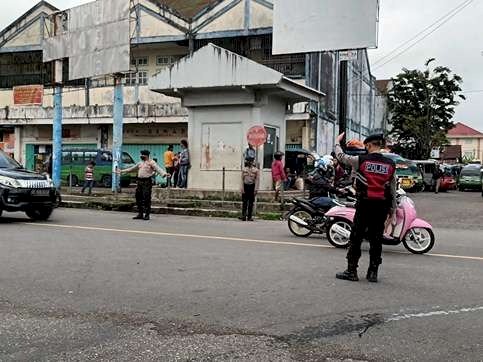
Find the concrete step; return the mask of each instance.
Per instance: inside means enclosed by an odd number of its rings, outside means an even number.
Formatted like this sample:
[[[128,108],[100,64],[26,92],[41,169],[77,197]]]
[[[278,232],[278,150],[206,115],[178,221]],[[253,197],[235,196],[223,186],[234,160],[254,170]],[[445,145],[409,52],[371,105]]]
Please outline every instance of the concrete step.
[[[161,200],[153,199],[153,206],[161,206],[171,208],[197,209],[196,208],[215,210],[226,210],[239,211],[242,206],[242,201],[203,200],[189,199],[171,199]],[[134,204],[134,197],[131,195],[124,195],[116,197],[112,196],[98,196],[76,195],[63,195],[63,200],[66,201],[95,204],[101,202],[109,204],[110,203],[117,203]],[[287,202],[283,206],[279,203],[261,201],[263,202],[257,202],[256,208],[257,212],[276,212],[286,211],[291,208],[291,203]]]
[[[241,216],[241,212],[237,210],[219,209],[209,209],[197,207],[196,208],[163,206],[154,204],[152,207],[152,214],[159,214],[183,215],[190,216],[215,217],[237,218]],[[63,200],[61,206],[67,208],[94,209],[99,210],[112,211],[135,212],[137,208],[133,202],[119,201],[110,201],[102,198],[95,200],[90,200],[86,199],[85,201],[73,200]],[[262,212],[257,212],[256,218],[266,220],[279,220],[282,216],[282,212],[271,212],[266,211]]]
[[[241,201],[241,193],[238,191],[228,191],[224,192],[219,190],[204,190],[163,188],[155,187],[153,190],[153,200],[186,199],[194,200],[235,201]],[[257,198],[259,202],[274,202],[275,193],[272,191],[260,191]],[[113,196],[111,190],[103,188],[97,188],[93,190],[93,196],[105,197]],[[303,191],[288,191],[283,194],[285,201],[295,197],[303,197]],[[135,188],[132,187],[123,189],[119,197],[132,197],[135,192]],[[65,195],[80,195],[80,188],[73,188],[71,193],[67,187],[64,190]]]

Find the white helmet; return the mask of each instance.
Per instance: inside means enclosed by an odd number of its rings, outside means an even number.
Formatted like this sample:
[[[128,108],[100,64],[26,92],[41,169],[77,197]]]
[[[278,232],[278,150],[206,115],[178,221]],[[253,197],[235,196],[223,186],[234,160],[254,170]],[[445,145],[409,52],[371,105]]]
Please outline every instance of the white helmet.
[[[326,155],[322,157],[322,158],[328,166],[333,166],[334,164],[334,158],[330,155]]]

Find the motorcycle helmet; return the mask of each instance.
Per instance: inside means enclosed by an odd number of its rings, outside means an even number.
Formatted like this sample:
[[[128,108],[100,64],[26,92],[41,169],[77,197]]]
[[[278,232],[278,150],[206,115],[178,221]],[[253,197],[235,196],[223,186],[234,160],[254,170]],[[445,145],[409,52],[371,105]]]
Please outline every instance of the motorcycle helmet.
[[[315,164],[315,168],[320,171],[327,171],[328,167],[328,165],[327,161],[323,158],[317,160]]]
[[[334,158],[330,155],[326,155],[322,157],[322,158],[328,166],[333,166],[334,162]]]
[[[346,149],[345,151],[347,154],[355,156],[360,155],[366,154],[367,152],[363,142],[359,140],[353,139],[349,141],[348,141],[346,145]]]

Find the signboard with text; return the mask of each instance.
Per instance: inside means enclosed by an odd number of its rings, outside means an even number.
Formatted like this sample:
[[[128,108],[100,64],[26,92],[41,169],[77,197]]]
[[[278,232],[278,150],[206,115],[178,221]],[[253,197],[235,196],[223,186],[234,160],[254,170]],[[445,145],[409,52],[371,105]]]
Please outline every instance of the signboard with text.
[[[19,86],[13,87],[14,105],[42,105],[43,99],[44,89],[42,85],[30,85],[26,86]]]

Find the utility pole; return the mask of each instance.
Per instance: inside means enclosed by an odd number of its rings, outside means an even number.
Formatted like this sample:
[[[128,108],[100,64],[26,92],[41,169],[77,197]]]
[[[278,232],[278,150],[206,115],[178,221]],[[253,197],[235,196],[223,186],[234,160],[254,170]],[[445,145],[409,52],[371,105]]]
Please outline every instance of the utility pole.
[[[112,155],[113,159],[112,168],[112,192],[117,194],[120,188],[120,176],[118,173],[122,166],[122,157],[123,135],[123,120],[124,102],[122,81],[122,77],[119,75],[115,75],[114,80],[115,84],[114,89],[113,123],[113,144]]]
[[[338,111],[339,115],[339,134],[346,132],[347,128],[346,119],[347,121],[347,105],[348,101],[347,96],[347,91],[348,87],[347,80],[348,60],[344,60],[339,62],[339,91],[338,89],[339,97],[339,107]],[[346,143],[346,138],[345,136],[341,143],[343,147]]]
[[[53,139],[52,162],[52,177],[55,188],[60,190],[61,186],[62,150],[62,117],[63,119],[62,110],[62,69],[63,63],[61,59],[54,62],[54,109],[53,130],[52,141]]]

